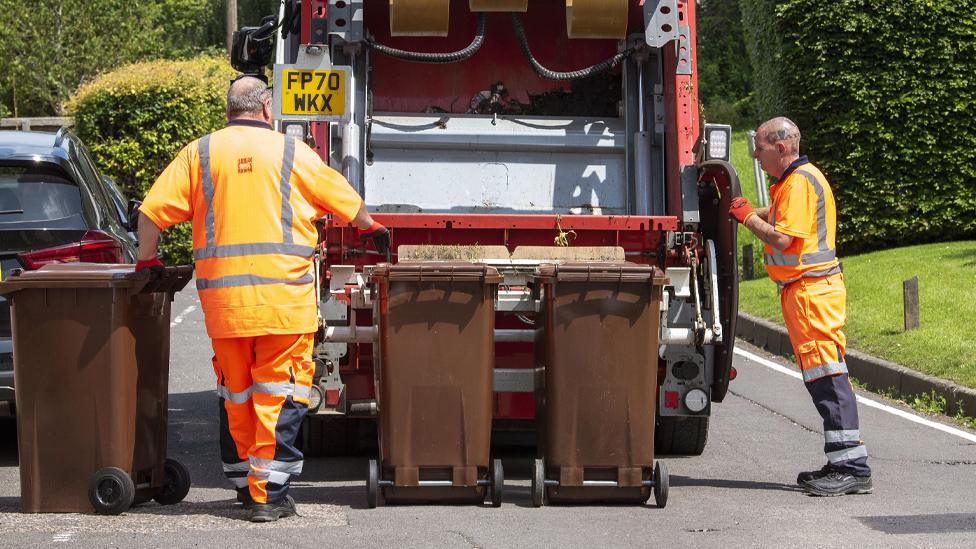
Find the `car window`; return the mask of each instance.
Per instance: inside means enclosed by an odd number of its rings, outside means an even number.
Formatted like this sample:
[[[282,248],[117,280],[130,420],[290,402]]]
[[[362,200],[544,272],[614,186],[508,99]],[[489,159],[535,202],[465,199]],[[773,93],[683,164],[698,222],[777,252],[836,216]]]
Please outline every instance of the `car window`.
[[[80,188],[64,174],[56,169],[31,164],[30,166],[0,166],[0,227],[12,224],[41,225],[52,228],[83,229],[87,227],[83,214]]]
[[[128,216],[127,213],[127,202],[114,180],[110,178],[104,178],[101,180],[105,183],[105,188],[115,206],[121,221],[125,222]]]
[[[76,140],[70,139],[69,155],[73,164],[77,166],[86,184],[85,186],[93,195],[94,200],[102,205],[102,208],[112,205],[112,209],[104,214],[115,211],[114,205],[110,200],[103,188],[97,169],[91,161],[83,147]]]

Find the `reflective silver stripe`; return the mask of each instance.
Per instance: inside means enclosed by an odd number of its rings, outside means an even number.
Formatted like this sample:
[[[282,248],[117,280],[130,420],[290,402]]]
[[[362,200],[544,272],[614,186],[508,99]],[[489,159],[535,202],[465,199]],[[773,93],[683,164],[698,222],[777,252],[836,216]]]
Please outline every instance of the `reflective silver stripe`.
[[[250,468],[250,465],[248,461],[242,461],[237,463],[229,464],[223,461],[222,463],[224,473],[235,472],[248,472]]]
[[[783,254],[774,248],[773,254],[764,254],[764,261],[766,265],[781,266],[797,266],[800,264],[798,256],[793,254]]]
[[[865,445],[859,445],[859,446],[826,453],[827,458],[830,463],[834,464],[869,456],[868,455]]]
[[[234,404],[242,404],[248,401],[251,397],[253,387],[249,387],[243,391],[235,393],[223,386],[218,386],[217,391],[219,396],[229,401]]]
[[[801,170],[796,172],[805,177],[814,188],[818,198],[817,217],[818,249],[822,251],[828,250],[827,243],[826,210],[824,191],[823,187],[817,179],[812,173]]]
[[[249,464],[252,469],[257,470],[263,470],[274,471],[292,474],[301,474],[303,467],[303,461],[280,461],[271,459],[261,458],[253,456],[249,456]]]
[[[200,260],[212,258],[238,257],[242,256],[276,254],[297,256],[306,258],[310,258],[314,252],[314,247],[295,244],[273,243],[256,243],[252,244],[235,244],[193,249],[194,260]]]
[[[292,231],[292,222],[293,212],[290,203],[291,186],[290,181],[294,158],[295,148],[295,139],[291,136],[285,136],[283,162],[280,179],[281,207],[281,225],[284,244],[292,244],[294,241]]]
[[[824,276],[828,276],[841,273],[843,269],[838,265],[826,269],[810,271],[803,273],[801,277],[791,279],[784,281],[774,281],[780,288],[784,288],[790,284],[799,280],[802,278],[814,278]]]
[[[837,431],[824,431],[825,443],[857,442],[861,440],[859,430],[839,430]]]
[[[291,476],[301,474],[303,466],[303,461],[287,462],[264,459],[250,456],[250,471],[249,475],[256,478],[265,479],[270,483],[282,485],[286,484],[289,480]]]
[[[841,362],[839,363],[829,363],[819,366],[802,370],[803,378],[805,382],[811,381],[830,375],[848,373],[846,363]]]
[[[277,396],[294,396],[298,398],[309,398],[310,394],[310,387],[301,386],[291,383],[274,383],[266,382],[264,383],[255,383],[253,387],[256,392],[263,394]]]
[[[811,278],[831,275],[841,273],[842,271],[839,265],[834,266],[826,269],[819,270],[809,271],[803,274],[802,277]]]
[[[313,282],[313,278],[311,274],[307,274],[297,280],[263,277],[255,275],[246,274],[244,275],[231,275],[214,279],[197,279],[196,286],[198,290],[242,286],[250,286],[272,284],[288,284],[293,285],[308,284]]]
[[[836,258],[836,251],[831,249],[829,250],[820,251],[807,254],[803,254],[802,258],[804,264],[812,264],[830,261]]]
[[[201,176],[201,180],[206,207],[205,218],[205,223],[206,243],[207,247],[213,247],[215,242],[215,228],[213,207],[214,189],[210,163],[210,152],[209,147],[210,135],[208,134],[200,138],[198,154],[200,158]]]

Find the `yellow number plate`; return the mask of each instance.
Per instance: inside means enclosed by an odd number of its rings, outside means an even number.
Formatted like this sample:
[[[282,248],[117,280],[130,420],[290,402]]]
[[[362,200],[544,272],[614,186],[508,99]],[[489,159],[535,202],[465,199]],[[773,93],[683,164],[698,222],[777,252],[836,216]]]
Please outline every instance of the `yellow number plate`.
[[[346,80],[345,70],[313,70],[291,69],[282,71],[281,113],[285,115],[318,115],[341,116],[345,114]]]

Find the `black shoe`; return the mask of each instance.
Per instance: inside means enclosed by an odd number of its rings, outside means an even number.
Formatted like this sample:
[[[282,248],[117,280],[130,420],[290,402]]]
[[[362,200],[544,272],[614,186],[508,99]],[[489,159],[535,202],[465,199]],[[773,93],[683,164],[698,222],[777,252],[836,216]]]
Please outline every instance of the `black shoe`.
[[[248,488],[236,488],[237,495],[236,497],[238,502],[241,503],[244,509],[252,509],[254,503]]]
[[[811,480],[803,485],[803,490],[810,495],[831,497],[849,494],[868,494],[873,492],[872,480],[870,476],[861,477],[838,471],[831,471],[823,477]]]
[[[273,503],[254,503],[251,515],[250,522],[272,522],[279,519],[297,515],[295,503],[291,496],[286,496],[285,498]]]
[[[804,471],[798,474],[797,481],[797,485],[803,486],[810,481],[824,477],[831,472],[829,463],[823,466],[820,470],[814,471]]]

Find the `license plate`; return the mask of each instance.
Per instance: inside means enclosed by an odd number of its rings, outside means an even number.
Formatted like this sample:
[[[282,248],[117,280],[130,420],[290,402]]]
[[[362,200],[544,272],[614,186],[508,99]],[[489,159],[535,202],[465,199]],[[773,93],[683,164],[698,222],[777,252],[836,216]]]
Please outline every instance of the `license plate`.
[[[280,83],[282,87],[281,96],[281,114],[303,116],[336,116],[340,117],[345,115],[347,75],[345,70],[321,70],[287,69],[282,71]]]

